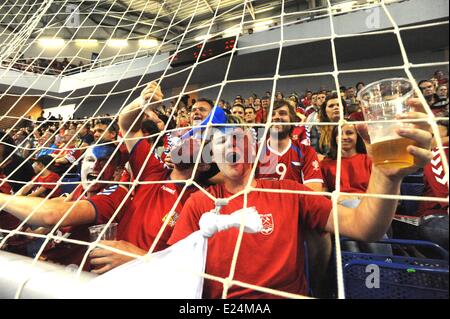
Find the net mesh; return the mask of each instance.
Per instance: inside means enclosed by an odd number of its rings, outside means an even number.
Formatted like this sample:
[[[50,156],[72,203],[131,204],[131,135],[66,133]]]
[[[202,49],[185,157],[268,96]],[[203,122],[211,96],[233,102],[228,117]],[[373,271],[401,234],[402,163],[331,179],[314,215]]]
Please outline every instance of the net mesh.
[[[27,115],[42,101],[49,98],[56,102],[56,108],[75,103],[74,113],[81,111],[89,98],[98,98],[98,107],[89,111],[90,115],[86,121],[108,117],[101,113],[112,97],[125,94],[125,99],[111,119],[117,119],[118,115],[144,88],[150,79],[146,75],[155,70],[159,71],[153,79],[163,87],[175,76],[184,76],[183,84],[176,93],[164,98],[163,104],[175,100],[174,106],[179,105],[185,95],[215,91],[215,101],[220,101],[229,86],[257,82],[270,83],[271,93],[282,89],[283,81],[331,77],[336,91],[340,91],[341,77],[350,74],[368,74],[372,72],[403,72],[413,84],[415,91],[420,91],[412,71],[423,68],[448,67],[448,61],[437,61],[422,63],[412,63],[405,48],[402,32],[447,25],[448,21],[399,26],[391,13],[390,5],[399,1],[353,1],[349,7],[326,0],[323,7],[304,10],[286,10],[286,0],[279,1],[271,10],[270,20],[277,23],[272,28],[278,32],[276,41],[265,41],[259,44],[241,43],[241,32],[254,22],[256,1],[148,1],[130,0],[125,3],[118,1],[23,1],[6,1],[0,7],[0,60],[2,64],[0,71],[0,82],[3,88],[0,99],[10,96],[17,98],[6,110],[1,105],[0,122],[9,123],[5,133],[11,133],[24,121],[28,121]],[[374,37],[388,34],[393,35],[400,49],[401,63],[397,65],[354,69],[344,69],[338,60],[337,40],[347,38]],[[306,43],[311,41],[329,41],[332,60],[332,70],[306,73],[284,74],[281,70],[284,49],[291,44]],[[52,239],[89,247],[77,272],[80,274],[89,254],[94,248],[99,247],[139,259],[143,257],[100,244],[100,237],[93,243],[62,237],[56,233],[77,204],[77,200],[47,235],[42,235],[21,230],[46,201],[41,202],[15,230],[0,229],[4,236],[0,245],[5,245],[12,236],[23,235],[44,239],[43,243],[34,258],[34,264],[38,261],[46,246]],[[350,194],[340,191],[342,146],[339,142],[337,155],[336,190],[332,192],[314,192],[262,189],[252,188],[250,181],[244,190],[232,196],[229,200],[244,195],[244,204],[247,208],[247,195],[252,191],[331,196],[333,206],[338,296],[345,299],[337,209],[339,197]],[[232,78],[234,57],[248,49],[277,49],[273,75],[262,77]],[[380,10],[390,26],[361,33],[346,34],[337,32],[336,17],[345,13],[367,12],[367,10]],[[193,179],[201,161],[199,155],[190,180],[147,182],[138,181],[143,169],[135,177],[134,182],[121,182],[129,187],[127,194],[107,224],[111,224],[137,186],[144,184],[171,183],[184,183],[183,188],[148,253],[153,252],[187,188],[193,185],[213,200],[217,200]],[[234,285],[288,298],[302,298],[306,297],[235,280],[236,265],[245,227],[241,225],[228,277],[220,278],[204,273],[203,277],[223,283],[223,299],[227,296],[230,287]],[[224,33],[218,26],[229,17],[233,13],[233,25],[228,30],[240,30],[233,36],[236,44],[230,50],[211,58],[203,57],[208,40]],[[324,36],[310,37],[299,34],[297,38],[286,37],[286,29],[312,17],[327,18],[329,29]],[[196,71],[221,57],[229,58],[218,82],[193,89],[191,85]],[[96,71],[97,82],[85,87],[82,95],[74,88],[61,95],[57,89],[64,80]],[[418,94],[428,116],[424,121],[430,124],[438,145],[441,158],[446,158],[436,121],[445,119],[435,117],[422,94]],[[198,46],[199,52],[193,64],[176,69],[170,66],[180,54]],[[362,197],[375,197],[422,201],[448,202],[448,198],[438,198],[376,194],[358,194]],[[141,46],[128,53],[118,39],[130,41],[157,39],[157,45],[150,49]],[[169,121],[177,116],[174,107],[162,132],[152,135],[156,140],[142,168],[144,168],[156,146],[166,133],[178,129],[169,129]],[[51,52],[38,45],[44,36],[51,35],[50,45],[70,34],[59,48]],[[25,97],[35,98],[33,103],[18,116],[13,113]],[[264,125],[264,140],[272,123],[272,113],[275,97],[272,93],[267,121]],[[94,59],[87,57],[85,48],[91,43],[100,44],[101,48]],[[135,85],[129,89],[122,89],[120,84],[129,78],[130,74],[139,74]],[[110,88],[104,90],[101,85],[106,78],[114,78]],[[346,124],[342,104],[340,122],[326,124],[342,126]],[[27,184],[12,179],[13,172],[2,180],[1,184],[9,182]],[[78,49],[69,49],[82,35],[85,39]],[[32,151],[23,141],[14,147],[19,150]],[[115,42],[119,46],[113,54],[108,54],[108,47]],[[56,186],[73,183],[63,181],[68,173],[64,173]],[[19,298],[27,281],[25,279],[15,296]],[[108,17],[116,17],[115,25],[108,24]],[[42,81],[45,85],[38,94],[35,90]],[[123,140],[130,139],[130,131],[123,133]],[[68,118],[61,121],[61,126],[74,121]],[[206,12],[210,14],[208,19],[197,19]],[[443,161],[444,170],[448,177],[448,163]],[[69,21],[76,21],[76,26],[70,30]],[[58,65],[58,60],[67,58],[66,64]],[[38,122],[33,132],[45,124]],[[257,165],[253,165],[252,176],[256,173]],[[99,41],[98,34],[108,35]],[[45,197],[49,200],[56,188]],[[205,129],[212,129],[211,120]],[[120,145],[115,145],[115,152],[119,152]],[[145,60],[144,67],[136,62]],[[68,171],[79,164],[75,161]],[[34,53],[24,59],[24,53]],[[27,161],[34,156],[31,151]],[[308,123],[312,125],[323,125],[320,123]],[[206,146],[203,140],[201,150]],[[47,141],[56,136],[57,131]],[[3,137],[1,143],[6,146]],[[96,179],[100,183],[109,183]],[[261,148],[257,157],[261,156]]]

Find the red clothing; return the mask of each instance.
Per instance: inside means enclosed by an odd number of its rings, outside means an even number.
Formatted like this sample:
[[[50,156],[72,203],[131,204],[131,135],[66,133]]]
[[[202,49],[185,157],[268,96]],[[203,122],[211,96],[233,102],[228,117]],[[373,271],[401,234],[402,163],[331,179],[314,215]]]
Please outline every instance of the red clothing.
[[[445,174],[441,157],[437,147],[433,151],[433,158],[431,162],[424,167],[424,181],[425,187],[423,195],[427,197],[435,197],[448,198],[448,175]],[[448,214],[448,203],[440,202],[421,201],[418,210],[418,216],[423,216],[435,214]],[[448,146],[444,146],[444,150],[447,162],[449,157],[449,150]]]
[[[267,118],[267,111],[262,107],[260,107],[260,109],[256,111],[256,123],[265,123]]]
[[[305,229],[314,229],[323,230],[326,225],[332,206],[331,202],[326,197],[291,194],[259,192],[255,191],[248,194],[248,207],[254,206],[261,216],[264,228],[259,234],[250,234],[244,233],[237,261],[235,275],[233,279],[252,284],[298,294],[306,294],[306,283],[304,273],[304,254],[303,247]],[[206,265],[206,273],[224,278],[228,276],[239,230],[235,228],[217,233],[212,237],[208,239],[208,250]],[[199,229],[199,221],[202,214],[215,208],[214,202],[201,192],[196,192],[185,204],[179,220],[168,243],[173,244]],[[257,188],[271,189],[304,190],[310,190],[309,188],[290,180],[277,181],[257,180]],[[270,298],[275,296],[233,285],[228,292],[228,298]],[[203,296],[207,298],[221,298],[223,285],[215,281],[205,280]],[[230,214],[244,207],[244,196],[242,195],[230,201],[221,211],[221,214]],[[232,194],[227,191],[222,184],[209,187],[208,192],[218,198],[229,198]]]
[[[12,188],[9,183],[5,181],[3,184],[3,182],[6,178],[7,177],[3,174],[0,174],[0,193],[8,194],[12,194]]]
[[[306,129],[305,126],[301,125],[302,126],[295,126],[291,134],[291,139],[295,141],[299,141],[301,144],[310,145],[309,134],[308,134]]]
[[[298,106],[296,108],[296,113],[303,115],[307,114],[306,113],[304,109],[302,107]]]
[[[342,158],[341,165],[340,192],[356,193],[365,193],[367,189],[371,173],[372,163],[367,154],[356,154],[347,158]],[[321,163],[321,168],[327,189],[330,193],[335,190],[337,160],[333,160],[329,158],[325,158]]]
[[[296,181],[303,184],[312,183],[323,183],[323,179],[318,160],[317,154],[312,147],[302,144],[297,139],[296,141],[290,140],[290,144],[283,153],[279,153],[270,147],[269,144],[270,139],[268,139],[262,154],[262,160],[259,162],[256,177],[260,179],[272,179],[279,180],[288,179]]]
[[[301,101],[302,104],[305,108],[311,106],[312,103],[311,100],[307,99],[308,98],[303,98]]]
[[[45,192],[43,196],[40,197],[44,197],[53,190],[53,189],[58,186],[56,184],[60,179],[60,176],[56,173],[52,172],[51,171],[49,175],[45,177],[41,175],[34,178],[32,182],[36,185],[33,189],[33,191],[42,186],[43,187],[47,189],[46,194]],[[61,194],[61,189],[59,188],[52,194],[51,198],[59,197]],[[55,184],[45,184],[47,183],[55,183]]]
[[[316,110],[314,106],[310,106],[306,108],[305,112],[305,116],[308,117],[313,113],[317,111]]]
[[[71,164],[77,160],[81,155],[81,153],[80,149],[72,148],[68,147],[67,149],[59,149],[55,150],[52,154],[64,155],[62,156]],[[60,165],[55,163],[55,166],[60,166]]]
[[[118,230],[118,239],[127,241],[145,250],[149,250],[164,222],[179,196],[184,184],[179,185],[172,183],[157,184],[142,184],[137,187],[135,195],[132,200],[123,206],[123,213],[116,219],[119,223]],[[151,147],[147,140],[141,140],[135,146],[130,155],[130,164],[134,178],[139,179],[139,181],[159,181],[170,180],[170,172],[158,157],[155,152],[151,155],[140,176],[139,175],[141,169],[150,151]],[[97,213],[97,223],[101,224],[107,222],[125,197],[127,193],[122,187],[118,187],[114,192],[107,194],[100,194],[90,198],[90,202],[95,206]],[[184,202],[190,194],[195,188],[190,188],[185,193],[176,207],[171,220],[166,227],[160,240],[155,247],[155,251],[159,251],[168,247],[167,242],[171,234]]]

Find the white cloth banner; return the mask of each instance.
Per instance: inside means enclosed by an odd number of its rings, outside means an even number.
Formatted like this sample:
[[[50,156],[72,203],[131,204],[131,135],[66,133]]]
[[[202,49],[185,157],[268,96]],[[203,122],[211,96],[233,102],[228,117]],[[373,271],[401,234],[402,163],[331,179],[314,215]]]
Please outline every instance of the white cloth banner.
[[[204,278],[198,274],[205,273],[207,250],[207,239],[217,232],[234,227],[238,228],[244,223],[244,231],[248,233],[256,233],[262,231],[262,222],[255,208],[245,208],[228,215],[218,215],[212,212],[204,213],[200,220],[200,230],[194,233],[165,250],[152,254],[145,259],[137,259],[114,269],[92,280],[75,293],[77,298],[116,298],[125,299],[129,298],[138,299],[142,298],[149,299],[198,299],[202,297]]]

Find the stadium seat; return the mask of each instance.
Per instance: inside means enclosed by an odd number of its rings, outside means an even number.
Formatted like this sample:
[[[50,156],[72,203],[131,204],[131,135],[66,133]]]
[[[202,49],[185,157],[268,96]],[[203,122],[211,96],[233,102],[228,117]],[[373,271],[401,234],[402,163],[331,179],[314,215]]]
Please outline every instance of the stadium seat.
[[[81,178],[80,174],[67,174],[62,180],[63,183],[70,183],[61,185],[61,190],[62,194],[69,194],[74,190],[81,180]]]
[[[448,279],[449,273],[448,256],[448,252],[439,246],[433,243],[424,241],[404,240],[394,240],[390,239],[377,242],[393,245],[395,244],[402,245],[407,245],[417,247],[427,247],[433,249],[440,255],[440,259],[433,259],[417,258],[402,256],[391,256],[361,253],[357,253],[342,251],[343,276],[345,289],[346,298],[355,299],[448,299]],[[344,242],[349,240],[345,238],[340,241]],[[378,278],[374,279],[377,274],[379,274]]]
[[[421,196],[424,190],[423,177],[423,171],[418,172],[410,175],[406,177],[403,181],[401,185],[401,195],[406,196]],[[406,215],[414,215],[419,205],[419,201],[409,200],[401,200],[397,212]]]

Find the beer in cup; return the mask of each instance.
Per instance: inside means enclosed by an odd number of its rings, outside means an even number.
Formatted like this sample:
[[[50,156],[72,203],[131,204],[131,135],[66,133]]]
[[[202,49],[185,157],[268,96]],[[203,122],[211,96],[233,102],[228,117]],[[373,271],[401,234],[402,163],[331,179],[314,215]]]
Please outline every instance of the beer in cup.
[[[101,240],[116,240],[117,238],[117,223],[111,223],[108,228],[104,233],[101,238]],[[102,225],[98,225],[90,226],[89,229],[90,237],[90,241],[92,242],[96,241],[106,226],[106,224],[100,224]]]
[[[367,123],[364,127],[367,134],[361,134],[369,146],[373,162],[375,166],[390,168],[406,168],[414,165],[414,157],[407,152],[407,146],[416,144],[413,140],[401,137],[395,132],[398,128],[411,127],[412,123],[400,122],[396,119],[398,115],[414,111],[414,108],[407,104],[408,100],[414,95],[413,85],[406,79],[400,78],[393,78],[375,82],[368,85],[358,93],[358,99],[361,103],[364,118]],[[380,121],[393,121],[391,122],[378,122]]]

